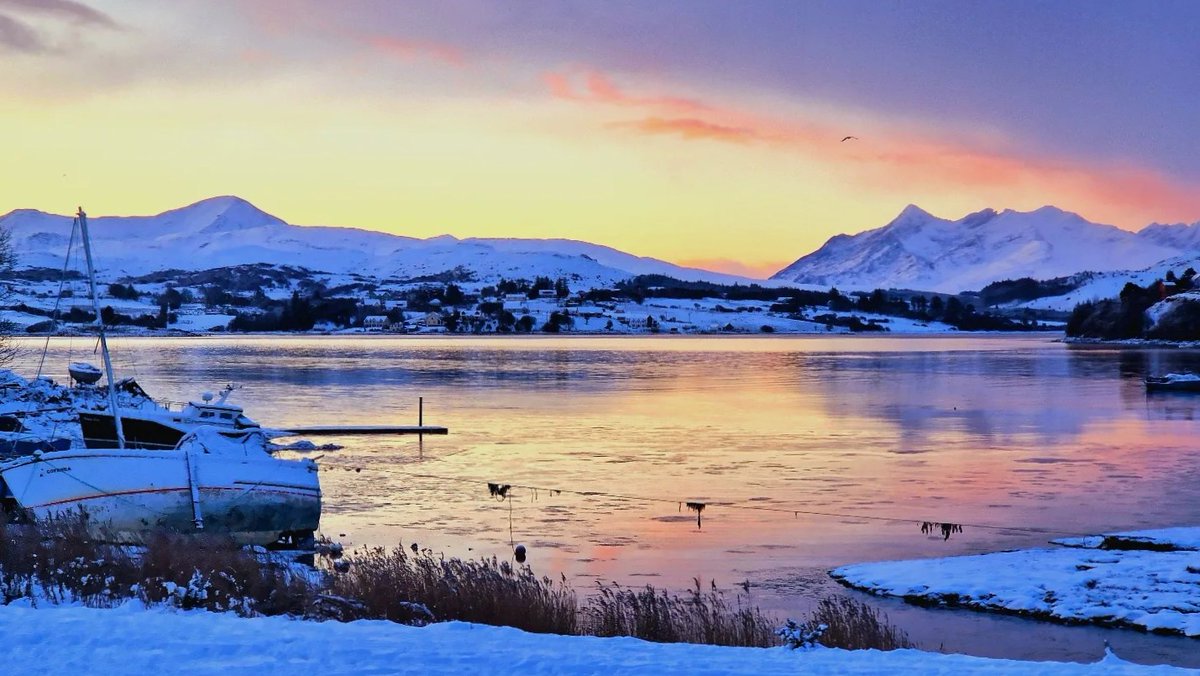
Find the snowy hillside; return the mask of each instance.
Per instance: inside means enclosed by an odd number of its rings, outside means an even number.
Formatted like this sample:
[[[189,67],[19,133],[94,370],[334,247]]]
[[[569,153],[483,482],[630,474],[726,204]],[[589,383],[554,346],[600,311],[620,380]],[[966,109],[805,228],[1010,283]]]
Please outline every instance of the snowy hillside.
[[[1169,271],[1179,275],[1189,267],[1200,270],[1200,250],[1181,254],[1140,269],[1124,269],[1098,274],[1086,283],[1066,295],[1041,298],[1019,306],[1039,310],[1069,311],[1078,304],[1084,302],[1116,298],[1124,286],[1130,282],[1145,287],[1158,280],[1166,278]]]
[[[1200,250],[1200,221],[1189,225],[1181,223],[1175,224],[1167,224],[1153,223],[1137,233],[1139,238],[1182,251]]]
[[[841,235],[831,238],[824,246],[777,273],[772,279],[848,289],[902,288],[953,293],[979,289],[994,281],[1027,277],[1043,279],[1065,276],[1079,272],[1142,268],[1179,254],[1182,247],[1199,238],[1196,226],[1179,231],[1176,226],[1156,226],[1147,233],[1133,233],[1111,226],[1092,223],[1077,215],[1049,206],[1030,212],[983,210],[953,221],[936,217],[910,204],[889,225],[855,235]]]
[[[570,240],[492,239],[459,239],[449,236],[420,239],[351,228],[293,226],[262,211],[238,197],[217,197],[154,216],[130,217],[90,217],[90,231],[98,267],[112,278],[169,269],[196,270],[250,263],[292,264],[330,273],[354,272],[384,278],[410,278],[464,269],[474,274],[477,281],[489,282],[501,278],[561,277],[576,281],[581,286],[606,287],[619,280],[642,274],[662,274],[680,279],[727,283],[761,281],[670,264],[660,260],[634,256],[608,247]],[[21,267],[61,268],[71,231],[72,217],[19,209],[0,218],[0,227],[10,228]]]

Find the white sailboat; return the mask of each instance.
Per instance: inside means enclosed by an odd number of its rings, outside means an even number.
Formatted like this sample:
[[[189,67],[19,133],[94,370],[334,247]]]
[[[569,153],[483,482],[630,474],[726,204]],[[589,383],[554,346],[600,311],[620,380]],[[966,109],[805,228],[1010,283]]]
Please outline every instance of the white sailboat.
[[[297,544],[309,538],[319,525],[321,498],[317,465],[310,460],[284,460],[268,454],[262,433],[251,433],[232,439],[209,427],[199,427],[171,449],[127,448],[100,309],[85,212],[78,210],[77,221],[83,241],[90,285],[116,438],[115,448],[90,448],[37,453],[0,464],[0,503],[9,511],[41,519],[67,514],[83,514],[97,537],[135,543],[156,529],[224,534],[246,544],[269,544],[282,540]]]

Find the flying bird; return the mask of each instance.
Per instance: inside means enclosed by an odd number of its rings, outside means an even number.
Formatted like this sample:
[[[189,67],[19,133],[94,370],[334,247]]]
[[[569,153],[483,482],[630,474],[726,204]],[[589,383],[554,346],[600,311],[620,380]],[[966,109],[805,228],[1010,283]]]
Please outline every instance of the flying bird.
[[[859,140],[858,137],[854,136],[845,136],[840,142],[844,142],[848,140]]]

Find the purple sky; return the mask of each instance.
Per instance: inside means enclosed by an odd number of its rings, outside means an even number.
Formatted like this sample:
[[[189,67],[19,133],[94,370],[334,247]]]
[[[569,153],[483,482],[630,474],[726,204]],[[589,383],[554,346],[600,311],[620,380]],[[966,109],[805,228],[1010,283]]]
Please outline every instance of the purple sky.
[[[396,26],[465,48],[563,58],[616,70],[666,72],[710,84],[746,84],[923,119],[943,119],[955,125],[977,122],[1016,133],[1032,147],[1089,158],[1137,160],[1191,179],[1200,178],[1200,149],[1195,128],[1200,117],[1200,2],[1179,0],[1144,2],[1080,1],[1034,2],[1027,0],[983,1],[926,0],[903,2],[880,0],[722,2],[711,0],[643,2],[504,2],[504,13],[461,2],[462,11],[427,12],[410,2],[405,10],[385,1],[374,3]]]

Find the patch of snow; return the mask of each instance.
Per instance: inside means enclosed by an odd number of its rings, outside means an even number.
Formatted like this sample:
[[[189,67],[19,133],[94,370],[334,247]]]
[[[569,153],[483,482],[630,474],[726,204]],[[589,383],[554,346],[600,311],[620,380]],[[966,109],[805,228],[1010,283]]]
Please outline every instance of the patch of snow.
[[[843,583],[872,593],[972,609],[1019,614],[1066,622],[1085,622],[1200,637],[1200,557],[1193,551],[1104,550],[1084,547],[1100,545],[1093,540],[1072,539],[1063,542],[1073,548],[1037,549],[935,559],[866,563],[839,567],[830,573]],[[1200,528],[1145,531],[1150,539],[1159,538],[1196,544],[1200,539]]]
[[[451,622],[413,628],[384,621],[314,622],[275,617],[241,618],[231,614],[145,610],[134,602],[115,609],[64,607],[33,609],[16,604],[0,607],[0,635],[5,636],[4,673],[88,674],[175,673],[221,676],[242,672],[261,676],[307,674],[523,674],[688,674],[692,676],[758,675],[920,673],[954,675],[969,673],[992,674],[1183,674],[1188,670],[1136,665],[1109,658],[1090,664],[1001,660],[909,650],[882,651],[850,651],[822,648],[804,650],[744,648],[656,643],[629,638],[572,637],[529,633],[510,628]]]
[[[1053,540],[1053,544],[1076,547],[1099,548],[1106,539],[1118,539],[1133,544],[1140,543],[1145,545],[1174,548],[1180,550],[1200,551],[1200,527],[1175,527],[1171,528],[1116,532],[1078,538],[1065,538]]]

